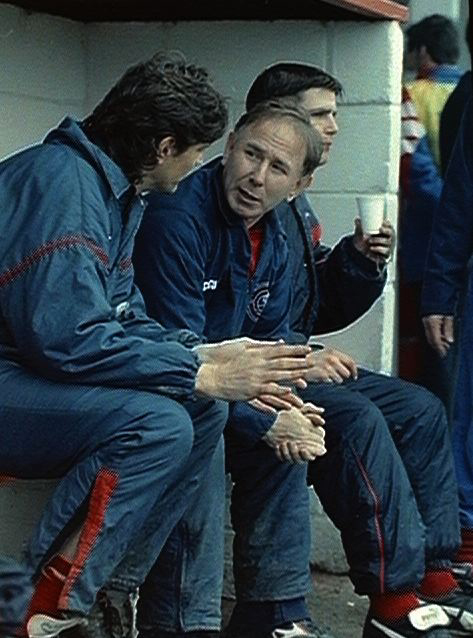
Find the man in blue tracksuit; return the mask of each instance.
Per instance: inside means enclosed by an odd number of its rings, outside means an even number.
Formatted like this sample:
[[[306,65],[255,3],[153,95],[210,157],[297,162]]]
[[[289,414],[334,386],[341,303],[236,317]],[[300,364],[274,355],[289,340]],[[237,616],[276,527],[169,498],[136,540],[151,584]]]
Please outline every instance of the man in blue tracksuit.
[[[459,542],[458,515],[454,474],[444,411],[439,401],[421,388],[365,370],[357,370],[354,360],[342,352],[324,350],[311,354],[313,367],[305,376],[312,383],[301,393],[305,400],[324,406],[328,445],[325,457],[309,463],[309,480],[341,532],[356,592],[370,595],[371,605],[364,633],[367,638],[386,635],[443,637],[451,635],[444,624],[469,636],[467,626],[472,614],[451,621],[437,605],[426,609],[420,601],[442,601],[449,611],[472,607],[470,599],[462,594],[450,570],[450,560]],[[294,568],[292,531],[282,503],[278,509],[264,488],[273,495],[268,472],[265,483],[249,476],[249,469],[259,477],[258,461],[227,426],[227,457],[236,489],[232,503],[232,515],[236,533],[235,570],[237,602],[226,636],[246,638],[261,636],[322,636],[321,631],[295,621],[301,619],[303,590],[285,589],[284,571]],[[378,236],[364,236],[358,221],[354,235],[343,238],[332,251],[320,246],[320,227],[305,196],[300,196],[276,208],[288,237],[292,296],[291,328],[306,337],[345,326],[365,312],[382,291],[386,275],[384,262],[392,250],[392,227],[385,221]],[[140,637],[198,636],[215,635],[200,629],[218,628],[218,593],[204,608],[192,595],[206,561],[190,549],[197,534],[191,524],[180,533],[187,536],[185,544],[174,542],[174,570],[163,557],[142,587],[139,614]],[[149,307],[164,297],[169,299],[163,312],[180,327],[193,320],[192,307],[182,314],[182,300],[174,301],[174,287],[189,289],[197,278],[201,282],[199,295],[205,297],[202,268],[191,256],[198,253],[205,234],[201,228],[190,251],[184,252],[184,240],[192,229],[170,228],[165,238],[153,231],[153,218],[169,215],[173,205],[180,211],[190,196],[194,217],[204,200],[195,186],[198,174],[211,168],[204,168],[189,180],[189,190],[167,202],[155,201],[136,249],[137,269]],[[295,95],[311,115],[312,123],[323,136],[322,162],[326,161],[336,132],[336,97],[342,89],[337,81],[322,70],[308,65],[287,63],[268,68],[256,79],[248,96],[248,107],[268,97]],[[181,284],[180,268],[166,272],[170,253],[186,268]],[[253,559],[258,540],[267,550],[257,562]],[[231,277],[218,284],[231,295]],[[207,314],[206,321],[226,322],[222,315],[214,319]],[[216,515],[209,514],[206,526],[212,526]],[[239,535],[254,542],[239,543]],[[274,532],[285,543],[275,541]]]
[[[203,167],[187,178],[174,196],[151,196],[143,230],[138,237],[134,256],[137,282],[148,299],[148,312],[170,326],[186,326],[213,341],[238,335],[272,339],[288,337],[291,293],[287,278],[287,250],[285,237],[272,207],[297,190],[315,167],[320,151],[301,177],[300,166],[299,115],[282,110],[282,115],[271,106],[248,116],[230,137],[223,162],[218,159]],[[294,601],[282,623],[305,619],[307,615],[303,599],[309,585],[309,527],[305,464],[280,463],[280,458],[291,458],[292,441],[279,445],[274,437],[279,427],[286,422],[295,435],[304,408],[271,414],[238,402],[232,406],[227,427],[227,443],[229,466],[236,484],[233,495],[236,537],[235,560],[241,575],[238,595],[244,598],[254,590],[264,599],[274,592]],[[164,591],[160,611],[161,629],[175,630],[183,623],[188,630],[209,629],[219,625],[219,602],[223,543],[224,474],[220,457],[201,497],[201,501],[182,522],[141,591],[139,606],[140,630],[147,636],[160,635],[154,624],[154,592],[177,572],[178,581],[168,597]],[[184,592],[179,592],[179,574],[183,540],[192,546],[192,554],[203,558]],[[182,610],[172,614],[173,597],[181,594],[188,602],[185,607],[203,609],[205,617]],[[171,216],[174,222],[167,232],[162,227],[162,221]],[[304,114],[306,132],[316,135]],[[284,516],[284,525],[274,526],[275,517]],[[162,308],[158,301],[161,296],[165,299]],[[292,177],[295,165],[297,180]],[[163,582],[162,571],[168,575]],[[303,453],[299,460],[308,459]]]
[[[461,71],[456,65],[459,55],[459,44],[458,31],[453,20],[443,15],[433,14],[406,28],[406,47],[405,58],[406,68],[416,73],[416,77],[403,85],[401,111],[400,207],[399,216],[400,239],[398,252],[399,278],[398,290],[399,298],[399,374],[402,378],[422,384],[441,398],[448,409],[449,403],[449,362],[439,358],[426,342],[419,315],[421,287],[434,210],[438,204],[442,185],[439,131],[442,110],[461,77]]]
[[[263,346],[245,341],[206,347],[190,331],[168,331],[146,315],[143,300],[133,282],[132,247],[145,205],[141,195],[153,189],[170,192],[200,158],[206,145],[223,134],[227,115],[223,99],[209,83],[207,72],[180,59],[159,55],[130,69],[83,123],[67,119],[42,142],[5,160],[0,166],[0,471],[3,476],[27,478],[63,477],[42,516],[29,546],[27,568],[36,586],[27,614],[29,636],[39,638],[80,629],[98,591],[120,564],[127,576],[126,591],[142,582],[171,529],[180,518],[206,470],[226,421],[227,407],[209,397],[245,400],[267,392],[280,395],[278,380],[301,376],[288,346]],[[129,550],[140,546],[140,562]],[[250,371],[242,378],[242,365]]]
[[[473,563],[473,482],[472,411],[473,389],[472,359],[473,353],[472,311],[473,307],[472,265],[473,243],[473,106],[471,97],[466,106],[458,135],[445,178],[445,184],[439,206],[434,217],[433,232],[428,257],[422,297],[422,313],[427,339],[441,356],[445,356],[455,340],[458,363],[453,398],[452,434],[454,456],[459,490],[462,545],[457,556],[457,562],[470,565],[469,572]],[[459,318],[458,334],[454,334],[454,316]]]

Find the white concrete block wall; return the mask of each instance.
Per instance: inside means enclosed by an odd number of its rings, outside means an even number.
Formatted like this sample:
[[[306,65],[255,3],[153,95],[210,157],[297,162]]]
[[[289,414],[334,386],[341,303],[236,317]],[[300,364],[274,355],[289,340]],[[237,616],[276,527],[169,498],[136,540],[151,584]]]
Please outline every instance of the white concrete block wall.
[[[0,5],[0,99],[1,106],[0,129],[0,158],[42,138],[47,130],[53,127],[67,113],[79,116],[83,114],[86,86],[86,52],[84,44],[84,26],[71,21],[38,14],[29,14],[23,10],[9,5]]]
[[[320,215],[326,243],[333,244],[342,235],[352,232],[354,219],[357,215],[356,194],[385,194],[387,218],[397,227],[397,203],[400,132],[400,108],[402,61],[402,31],[396,23],[339,23],[335,23],[329,39],[327,55],[329,62],[328,68],[342,80],[344,87],[344,97],[339,109],[340,130],[328,166],[318,171],[309,195],[315,209]],[[350,352],[357,362],[370,368],[387,372],[393,371],[395,359],[393,332],[395,317],[395,267],[391,264],[388,271],[388,282],[383,296],[368,313],[353,326],[334,335],[320,340],[328,345]],[[379,339],[373,339],[373,335],[379,335]]]

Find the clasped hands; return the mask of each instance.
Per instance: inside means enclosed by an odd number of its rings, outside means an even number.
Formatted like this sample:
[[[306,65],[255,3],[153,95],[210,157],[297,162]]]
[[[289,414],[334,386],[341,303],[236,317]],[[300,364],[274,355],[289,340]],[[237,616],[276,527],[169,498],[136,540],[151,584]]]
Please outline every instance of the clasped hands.
[[[296,463],[310,461],[326,453],[325,436],[323,413],[324,409],[309,403],[304,404],[300,398],[300,404],[294,404],[291,409],[281,411],[272,427],[265,436],[265,442],[272,447],[279,459]],[[357,378],[357,367],[353,358],[346,354],[331,348],[313,351],[307,358],[308,368],[304,373],[304,381],[331,383],[341,383],[350,378]]]
[[[288,345],[282,342],[270,342],[256,341],[246,337],[216,344],[202,344],[195,348],[202,362],[196,378],[196,391],[202,394],[232,401],[242,400],[247,401],[256,408],[278,414],[276,420],[264,438],[265,442],[274,449],[279,459],[294,462],[311,461],[325,453],[323,408],[302,401],[292,390],[290,384],[304,389],[309,381],[340,383],[351,377],[357,378],[357,366],[350,356],[330,348],[314,351],[307,345]]]
[[[202,344],[194,348],[202,362],[196,377],[196,391],[201,394],[231,401],[243,400],[248,401],[257,409],[277,413],[277,418],[264,440],[273,448],[279,459],[294,462],[311,460],[325,453],[322,409],[310,404],[305,404],[293,391],[291,385],[304,389],[307,384],[305,377],[313,365],[311,348],[306,345],[288,345],[283,342],[266,342],[243,338],[215,344]]]

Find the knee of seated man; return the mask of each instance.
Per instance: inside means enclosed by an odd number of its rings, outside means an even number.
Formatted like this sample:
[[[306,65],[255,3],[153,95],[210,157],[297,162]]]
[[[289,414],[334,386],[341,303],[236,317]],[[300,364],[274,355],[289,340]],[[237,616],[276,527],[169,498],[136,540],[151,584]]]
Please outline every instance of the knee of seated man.
[[[384,434],[390,435],[384,416],[377,406],[367,398],[359,395],[355,397],[351,397],[341,417],[337,417],[326,421],[326,445],[329,450],[331,444],[341,441],[347,443],[354,440],[359,441],[368,438],[372,438],[375,434],[380,437]]]
[[[441,400],[431,392],[424,387],[410,383],[406,385],[406,394],[404,400],[404,408],[406,418],[413,418],[425,427],[433,429],[437,429],[443,424],[446,428],[447,420],[445,408]]]
[[[158,395],[138,393],[129,397],[125,407],[128,417],[128,422],[121,432],[126,447],[130,442],[134,447],[135,456],[140,449],[153,455],[155,451],[162,450],[173,459],[173,463],[178,463],[181,458],[184,463],[192,449],[194,434],[192,419],[183,405],[172,399]]]

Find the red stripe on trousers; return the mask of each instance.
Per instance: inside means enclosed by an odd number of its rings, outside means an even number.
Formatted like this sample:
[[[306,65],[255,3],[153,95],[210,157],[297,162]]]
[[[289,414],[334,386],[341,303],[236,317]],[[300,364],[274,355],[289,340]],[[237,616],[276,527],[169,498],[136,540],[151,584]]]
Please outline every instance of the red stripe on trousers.
[[[98,473],[90,498],[87,517],[79,539],[77,550],[72,566],[67,578],[63,589],[59,598],[59,608],[64,609],[68,609],[68,599],[75,582],[82,571],[86,562],[94,548],[97,539],[103,526],[105,515],[114,491],[118,483],[119,479],[118,473],[103,467]]]
[[[380,499],[375,490],[361,461],[355,453],[355,458],[364,480],[373,499],[375,510],[375,525],[380,555],[380,571],[379,575],[380,583],[380,593],[385,594],[385,566],[384,545],[384,541],[381,528],[380,515]]]

